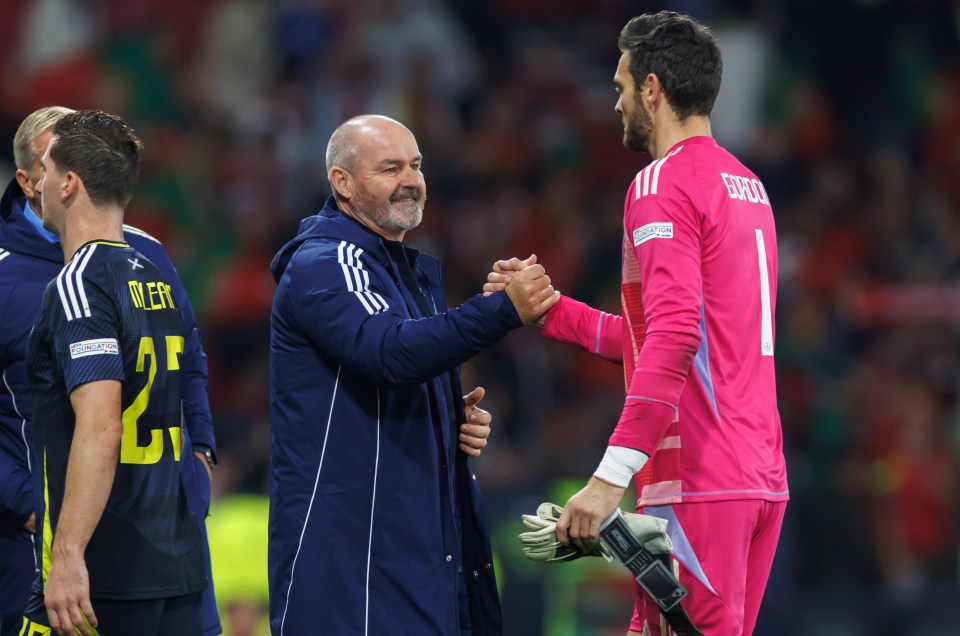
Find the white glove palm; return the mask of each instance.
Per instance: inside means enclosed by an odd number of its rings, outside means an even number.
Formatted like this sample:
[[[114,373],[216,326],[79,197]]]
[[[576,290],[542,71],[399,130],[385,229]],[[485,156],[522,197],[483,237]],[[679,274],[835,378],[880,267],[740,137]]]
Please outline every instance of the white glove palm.
[[[548,502],[539,505],[536,515],[522,515],[523,524],[531,531],[521,533],[519,537],[523,545],[522,550],[525,556],[533,560],[551,563],[574,560],[586,556],[602,556],[610,562],[613,557],[599,544],[592,552],[585,553],[573,544],[565,545],[556,538],[556,525],[564,508]],[[633,513],[622,513],[631,530],[649,551],[656,554],[669,552],[674,547],[666,532],[667,521],[659,518]]]

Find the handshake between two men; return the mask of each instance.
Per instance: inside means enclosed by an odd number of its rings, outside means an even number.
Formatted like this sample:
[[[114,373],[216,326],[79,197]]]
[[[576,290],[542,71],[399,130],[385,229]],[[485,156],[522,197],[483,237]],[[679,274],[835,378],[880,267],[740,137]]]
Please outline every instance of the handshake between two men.
[[[550,277],[546,273],[544,267],[538,263],[535,253],[523,261],[515,257],[508,260],[496,261],[482,290],[485,296],[498,291],[505,291],[516,309],[524,325],[535,325],[542,326],[546,313],[560,299],[560,293],[553,288]]]

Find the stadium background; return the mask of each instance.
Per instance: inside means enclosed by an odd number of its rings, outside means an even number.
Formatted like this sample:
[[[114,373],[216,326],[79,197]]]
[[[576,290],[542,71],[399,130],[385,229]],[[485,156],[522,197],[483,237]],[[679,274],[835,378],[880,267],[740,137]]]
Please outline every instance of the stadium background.
[[[536,252],[561,291],[607,310],[617,310],[622,199],[628,183],[648,159],[623,150],[611,79],[618,55],[615,37],[631,15],[664,7],[687,12],[712,25],[725,56],[724,85],[713,117],[715,135],[762,178],[775,207],[780,249],[777,355],[780,402],[792,497],[758,635],[960,634],[957,520],[960,423],[960,2],[939,0],[673,1],[577,0],[1,0],[0,139],[10,140],[22,117],[40,105],[101,108],[127,117],[147,143],[141,185],[127,218],[163,240],[191,293],[210,360],[210,394],[220,452],[211,525],[217,585],[229,634],[253,634],[265,600],[266,482],[268,455],[268,319],[274,286],[266,265],[300,218],[314,212],[327,193],[322,154],[329,134],[341,120],[367,111],[391,115],[408,124],[419,138],[430,195],[423,227],[410,235],[411,243],[442,257],[451,304],[478,292],[493,259]],[[624,571],[593,561],[550,568],[524,562],[517,551],[518,516],[548,497],[560,501],[594,469],[622,403],[621,369],[541,339],[530,330],[516,333],[465,367],[465,387],[482,384],[495,419],[492,442],[476,466],[496,533],[507,633],[558,636],[623,634],[631,590]],[[5,175],[13,172],[9,140],[0,156]]]

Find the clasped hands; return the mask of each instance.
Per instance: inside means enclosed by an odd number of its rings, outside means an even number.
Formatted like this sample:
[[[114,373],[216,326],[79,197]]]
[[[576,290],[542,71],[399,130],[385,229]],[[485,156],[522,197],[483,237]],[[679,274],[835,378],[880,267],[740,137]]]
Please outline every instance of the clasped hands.
[[[514,258],[497,261],[492,268],[483,287],[484,296],[500,291],[505,291],[516,309],[524,325],[542,325],[546,313],[559,299],[560,293],[554,289],[542,265],[537,264],[537,258],[535,254],[524,260]]]

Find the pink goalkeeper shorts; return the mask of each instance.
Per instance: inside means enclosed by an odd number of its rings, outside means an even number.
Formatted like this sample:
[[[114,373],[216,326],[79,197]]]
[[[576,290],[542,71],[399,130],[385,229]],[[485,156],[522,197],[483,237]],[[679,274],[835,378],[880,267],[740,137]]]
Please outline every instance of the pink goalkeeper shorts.
[[[654,506],[647,506],[640,512],[669,520],[668,532],[674,545],[671,561],[675,572],[688,592],[681,604],[700,631],[709,636],[750,636],[753,632],[776,549],[787,502],[772,502],[760,500],[735,500],[731,501]],[[636,598],[630,629],[645,636],[667,636],[673,633],[646,592],[635,582]]]

